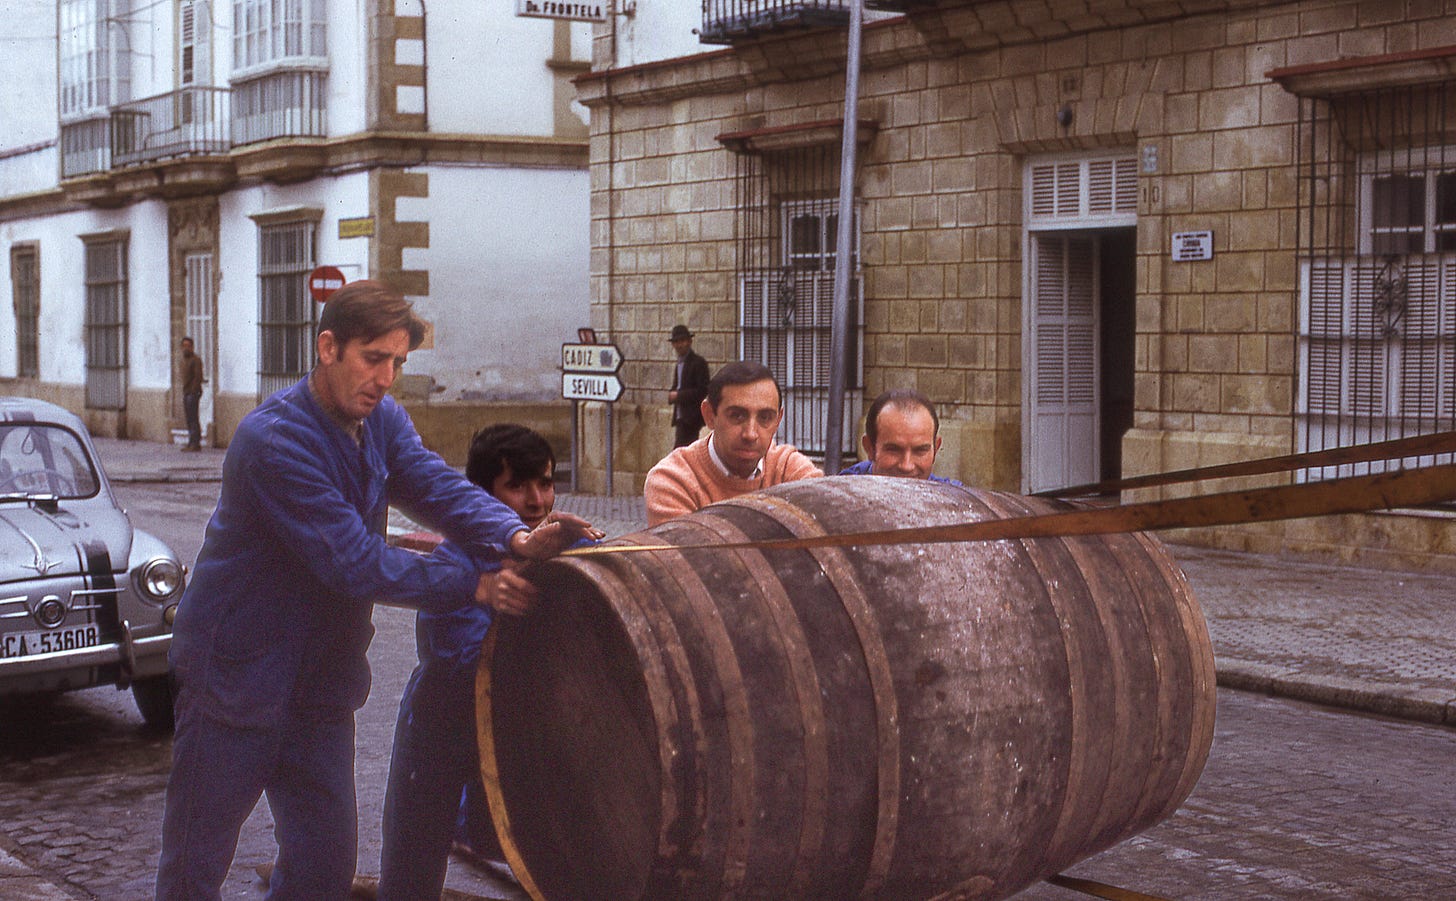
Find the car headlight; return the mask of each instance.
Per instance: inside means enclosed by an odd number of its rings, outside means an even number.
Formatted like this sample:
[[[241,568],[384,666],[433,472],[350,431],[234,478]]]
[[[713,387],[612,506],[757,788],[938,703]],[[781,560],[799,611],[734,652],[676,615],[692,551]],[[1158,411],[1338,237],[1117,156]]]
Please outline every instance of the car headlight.
[[[175,595],[182,588],[183,578],[183,571],[180,565],[172,560],[164,558],[150,560],[140,568],[137,574],[137,582],[142,594],[146,599],[156,602],[161,602]]]

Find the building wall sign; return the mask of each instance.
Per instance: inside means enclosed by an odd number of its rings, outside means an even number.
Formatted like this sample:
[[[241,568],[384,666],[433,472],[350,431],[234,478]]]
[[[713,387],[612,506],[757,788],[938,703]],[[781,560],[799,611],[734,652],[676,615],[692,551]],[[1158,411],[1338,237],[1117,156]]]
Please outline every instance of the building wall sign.
[[[1172,234],[1172,260],[1176,262],[1208,260],[1213,259],[1213,242],[1211,229],[1202,231],[1180,232]]]
[[[338,222],[338,238],[343,239],[361,237],[372,237],[375,233],[375,217],[359,217],[357,218],[341,218]]]
[[[608,0],[517,0],[517,16],[593,22],[607,22]]]

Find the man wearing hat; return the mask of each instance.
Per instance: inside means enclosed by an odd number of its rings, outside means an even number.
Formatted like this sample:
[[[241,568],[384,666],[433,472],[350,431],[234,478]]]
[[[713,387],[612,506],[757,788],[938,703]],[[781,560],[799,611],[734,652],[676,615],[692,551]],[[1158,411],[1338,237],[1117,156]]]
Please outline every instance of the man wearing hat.
[[[669,400],[673,407],[672,422],[675,428],[674,448],[686,446],[696,441],[705,421],[699,408],[706,395],[709,378],[709,370],[706,360],[692,350],[693,333],[683,323],[673,326],[670,335],[670,342],[677,355],[673,387],[669,394]]]

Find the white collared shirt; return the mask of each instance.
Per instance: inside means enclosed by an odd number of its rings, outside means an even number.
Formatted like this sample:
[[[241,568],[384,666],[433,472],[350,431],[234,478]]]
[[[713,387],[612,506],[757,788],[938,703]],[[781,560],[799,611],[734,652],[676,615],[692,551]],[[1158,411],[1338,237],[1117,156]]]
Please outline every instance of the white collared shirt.
[[[710,433],[708,440],[708,451],[711,460],[723,475],[732,478],[740,478],[730,471],[717,452]],[[748,479],[760,479],[763,474],[763,462],[761,458]]]

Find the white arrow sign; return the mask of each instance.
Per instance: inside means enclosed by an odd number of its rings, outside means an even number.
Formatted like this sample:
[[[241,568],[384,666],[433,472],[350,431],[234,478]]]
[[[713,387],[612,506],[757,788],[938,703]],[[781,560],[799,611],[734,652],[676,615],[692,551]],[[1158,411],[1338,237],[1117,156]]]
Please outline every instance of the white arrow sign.
[[[614,402],[620,397],[623,387],[618,377],[614,374],[568,373],[562,375],[562,395],[564,399],[589,401]]]
[[[615,344],[568,344],[562,344],[562,369],[567,372],[614,373],[620,369],[623,361],[620,352]]]

